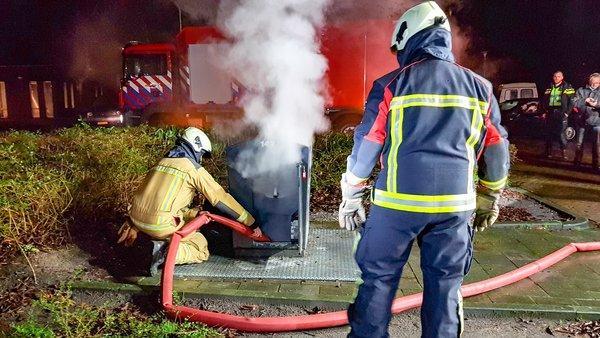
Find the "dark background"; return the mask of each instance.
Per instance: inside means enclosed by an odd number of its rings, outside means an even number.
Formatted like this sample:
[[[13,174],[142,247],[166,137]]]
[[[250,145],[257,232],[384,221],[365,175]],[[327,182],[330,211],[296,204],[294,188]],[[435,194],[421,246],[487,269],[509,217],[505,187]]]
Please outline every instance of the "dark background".
[[[472,0],[462,2],[453,14],[470,39],[469,53],[479,59],[482,50],[488,50],[488,61],[501,60],[498,64],[499,69],[492,78],[496,84],[515,81],[534,81],[543,86],[549,81],[554,70],[563,69],[567,79],[575,86],[583,85],[591,72],[600,71],[600,0]],[[107,47],[106,39],[115,40],[115,45],[121,45],[130,40],[151,41],[168,41],[177,33],[179,26],[178,8],[167,0],[104,0],[98,1],[54,0],[2,0],[0,4],[0,65],[50,64],[66,72],[72,72],[73,59],[77,57],[75,50],[85,48],[101,51]],[[100,20],[109,20],[112,29],[107,30],[97,29],[103,25],[93,25]],[[112,60],[117,60],[120,51],[111,46]],[[195,23],[189,17],[183,14],[184,25]],[[75,48],[75,41],[88,46]],[[82,28],[92,25],[91,32]]]

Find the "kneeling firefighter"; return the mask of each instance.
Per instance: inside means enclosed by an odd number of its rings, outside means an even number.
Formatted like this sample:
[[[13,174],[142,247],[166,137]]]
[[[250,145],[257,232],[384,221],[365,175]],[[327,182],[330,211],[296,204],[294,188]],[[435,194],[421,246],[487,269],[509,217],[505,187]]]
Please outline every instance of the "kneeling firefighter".
[[[225,191],[201,165],[203,156],[209,156],[212,149],[211,143],[206,134],[197,128],[189,127],[184,131],[183,135],[177,138],[175,145],[146,176],[143,182],[134,195],[133,200],[129,208],[129,217],[119,231],[119,242],[129,246],[136,240],[138,230],[154,239],[166,240],[187,222],[196,217],[199,212],[199,207],[190,207],[194,197],[200,192],[211,204],[231,218],[247,226],[252,226],[255,220],[232,196]],[[197,263],[207,260],[209,256],[207,241],[201,233],[196,232],[182,239],[177,253],[176,264]],[[260,228],[255,228],[255,235],[260,235]]]
[[[339,216],[340,226],[352,230],[364,221],[363,197],[368,190],[367,181],[378,159],[382,167],[372,192],[372,206],[355,253],[355,259],[361,271],[362,282],[355,300],[347,309],[351,330],[349,337],[390,337],[387,328],[391,319],[391,306],[398,287],[403,268],[408,259],[414,240],[419,244],[424,283],[424,297],[421,312],[422,337],[458,337],[462,332],[462,298],[459,289],[471,263],[473,230],[482,230],[494,223],[499,214],[498,199],[507,179],[509,163],[507,134],[500,124],[500,113],[490,82],[471,71],[456,64],[452,55],[450,25],[444,12],[433,0],[413,7],[403,14],[396,26],[391,45],[402,68],[376,81],[370,94],[362,121],[355,131],[355,142],[341,185],[343,198]],[[474,182],[475,166],[480,158],[478,169],[480,186],[476,188]]]

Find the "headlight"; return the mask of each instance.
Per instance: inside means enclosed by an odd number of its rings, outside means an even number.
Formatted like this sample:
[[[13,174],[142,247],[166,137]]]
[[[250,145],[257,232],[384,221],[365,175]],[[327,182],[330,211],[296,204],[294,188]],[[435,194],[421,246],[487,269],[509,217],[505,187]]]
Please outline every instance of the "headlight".
[[[91,112],[89,112],[85,115],[89,118],[91,118],[93,115],[93,113]]]
[[[118,119],[120,123],[123,123],[124,119],[122,114],[121,116],[119,113]]]

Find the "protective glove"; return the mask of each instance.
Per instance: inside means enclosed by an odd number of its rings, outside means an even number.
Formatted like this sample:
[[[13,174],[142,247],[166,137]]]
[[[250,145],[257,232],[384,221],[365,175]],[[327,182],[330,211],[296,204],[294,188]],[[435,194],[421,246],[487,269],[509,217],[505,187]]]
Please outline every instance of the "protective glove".
[[[119,239],[118,239],[117,243],[122,244],[127,247],[131,246],[135,241],[137,239],[138,231],[135,227],[131,225],[129,220],[127,220],[121,227],[118,232]]]
[[[475,218],[473,226],[476,232],[485,230],[488,227],[493,225],[499,216],[499,207],[498,203],[501,195],[501,190],[493,190],[486,188],[480,188],[477,193]]]
[[[357,185],[350,184],[347,179],[348,173],[343,174],[341,179],[342,201],[339,208],[339,226],[348,230],[354,230],[366,221],[366,214],[363,202],[363,197],[369,187],[364,183]]]

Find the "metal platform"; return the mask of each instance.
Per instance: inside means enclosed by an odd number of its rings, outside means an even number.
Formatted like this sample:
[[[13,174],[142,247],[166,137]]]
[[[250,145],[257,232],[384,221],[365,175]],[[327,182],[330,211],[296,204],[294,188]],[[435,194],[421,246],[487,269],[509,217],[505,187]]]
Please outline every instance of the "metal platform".
[[[175,267],[175,276],[181,278],[220,278],[298,280],[341,281],[353,282],[359,278],[360,272],[354,260],[353,247],[356,233],[344,230],[312,229],[310,235],[305,257],[285,257],[284,253],[278,253],[266,259],[257,259],[249,260],[233,259],[215,255],[210,257],[208,261],[200,264],[183,265]]]

